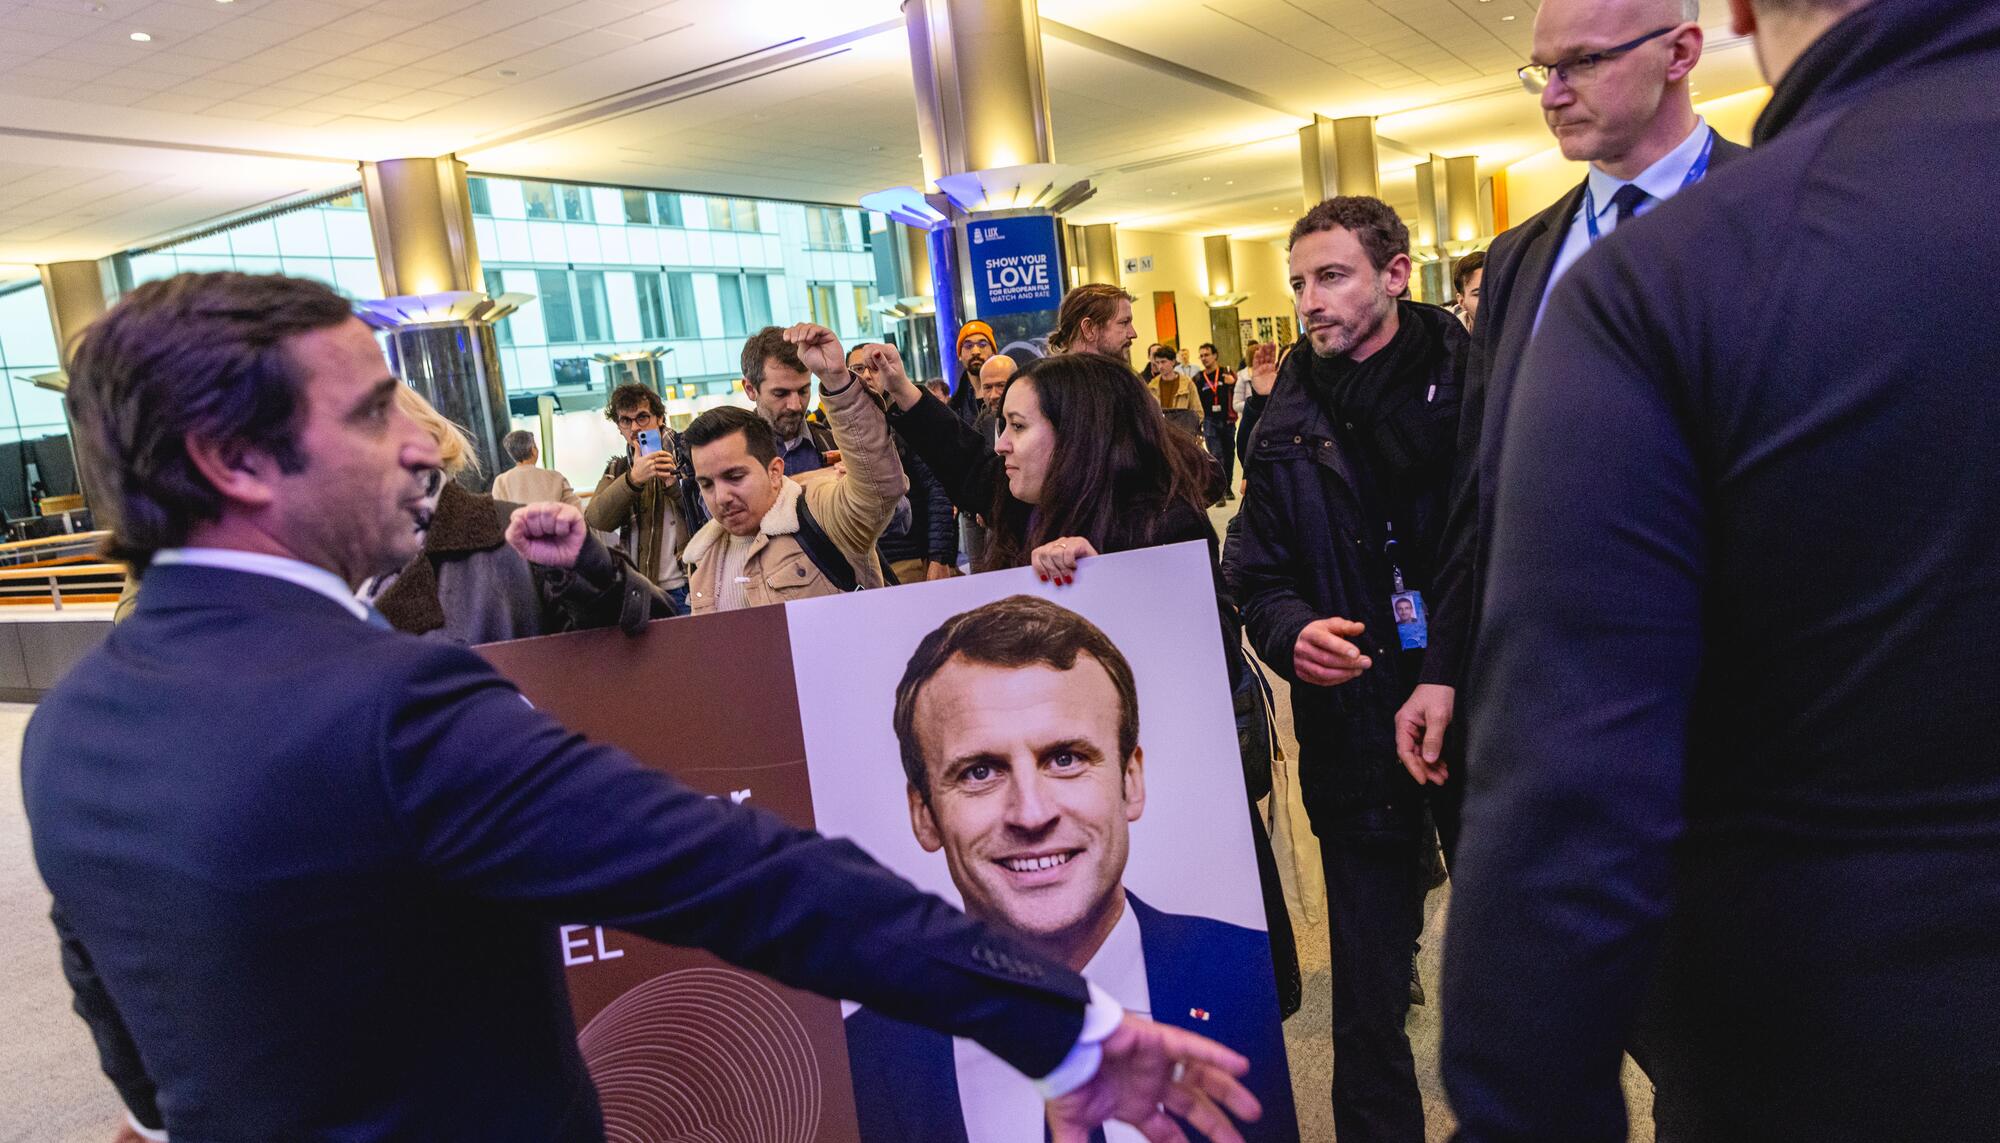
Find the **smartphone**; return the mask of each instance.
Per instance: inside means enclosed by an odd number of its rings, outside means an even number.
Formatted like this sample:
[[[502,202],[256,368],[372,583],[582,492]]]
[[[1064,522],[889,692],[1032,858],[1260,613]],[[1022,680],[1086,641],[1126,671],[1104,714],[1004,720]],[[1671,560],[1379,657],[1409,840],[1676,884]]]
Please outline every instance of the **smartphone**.
[[[640,430],[636,435],[636,442],[638,455],[643,456],[662,450],[662,432],[658,429]]]

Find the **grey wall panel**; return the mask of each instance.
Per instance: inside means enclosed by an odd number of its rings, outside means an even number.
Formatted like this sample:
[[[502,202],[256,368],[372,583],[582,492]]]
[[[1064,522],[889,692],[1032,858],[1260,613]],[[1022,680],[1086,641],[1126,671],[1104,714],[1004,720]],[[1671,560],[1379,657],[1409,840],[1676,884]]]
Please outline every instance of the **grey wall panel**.
[[[22,649],[19,627],[16,623],[0,622],[0,688],[18,689],[31,687]]]
[[[28,622],[9,624],[18,630],[29,686],[45,690],[51,687],[77,662],[104,641],[112,626],[108,620],[103,622],[87,621]]]

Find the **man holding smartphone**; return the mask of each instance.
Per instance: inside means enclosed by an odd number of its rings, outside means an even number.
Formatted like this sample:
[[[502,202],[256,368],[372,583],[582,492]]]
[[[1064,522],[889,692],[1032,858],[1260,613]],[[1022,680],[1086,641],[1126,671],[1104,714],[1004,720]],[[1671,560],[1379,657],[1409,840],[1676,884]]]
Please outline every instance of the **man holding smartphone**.
[[[666,446],[665,409],[660,397],[645,385],[629,384],[613,389],[604,412],[628,443],[627,452],[611,459],[584,514],[590,528],[618,533],[621,546],[634,563],[665,592],[678,615],[688,613],[687,576],[680,557],[694,530],[672,450]]]

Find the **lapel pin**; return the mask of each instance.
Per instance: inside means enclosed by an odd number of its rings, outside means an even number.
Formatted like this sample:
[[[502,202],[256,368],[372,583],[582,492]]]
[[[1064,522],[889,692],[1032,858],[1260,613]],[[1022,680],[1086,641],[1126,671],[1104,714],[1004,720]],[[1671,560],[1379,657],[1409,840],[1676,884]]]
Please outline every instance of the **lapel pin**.
[[[1198,1007],[1189,1009],[1189,1016],[1194,1019],[1206,1022],[1210,1020],[1210,1013],[1206,1010]]]

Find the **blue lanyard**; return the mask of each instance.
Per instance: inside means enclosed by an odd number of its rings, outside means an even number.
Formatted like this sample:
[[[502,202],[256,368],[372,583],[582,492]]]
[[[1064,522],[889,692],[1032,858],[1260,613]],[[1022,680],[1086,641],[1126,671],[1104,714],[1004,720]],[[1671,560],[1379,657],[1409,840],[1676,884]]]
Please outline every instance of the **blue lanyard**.
[[[1684,190],[1702,179],[1708,167],[1716,134],[1711,127],[1698,158],[1690,168],[1679,189]],[[1593,191],[1587,181],[1584,207],[1586,225],[1590,244],[1594,245],[1600,238],[1600,229],[1596,218],[1597,212]]]

